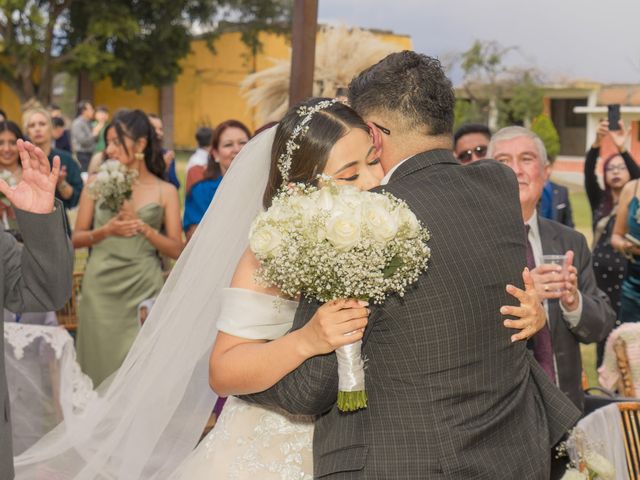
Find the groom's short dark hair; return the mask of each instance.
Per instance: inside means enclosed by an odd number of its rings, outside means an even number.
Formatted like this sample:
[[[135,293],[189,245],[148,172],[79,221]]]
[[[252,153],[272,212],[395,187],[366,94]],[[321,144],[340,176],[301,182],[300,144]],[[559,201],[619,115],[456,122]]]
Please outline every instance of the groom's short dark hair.
[[[429,135],[451,134],[453,129],[455,97],[451,81],[446,77],[441,64],[437,59],[411,51],[404,51],[396,53],[392,53],[354,78],[349,85],[349,103],[363,118],[372,112],[383,111],[394,112],[407,120],[408,125],[425,126]]]

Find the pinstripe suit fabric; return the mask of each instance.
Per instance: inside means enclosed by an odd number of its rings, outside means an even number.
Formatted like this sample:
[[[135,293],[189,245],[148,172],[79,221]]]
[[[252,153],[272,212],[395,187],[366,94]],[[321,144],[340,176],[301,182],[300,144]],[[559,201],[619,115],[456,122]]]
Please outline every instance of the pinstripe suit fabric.
[[[370,407],[355,413],[341,414],[335,406],[337,390],[337,366],[334,354],[313,357],[266,392],[242,397],[251,402],[281,407],[292,413],[319,414],[314,437],[314,474],[316,478],[345,479],[446,479],[455,478],[493,479],[548,479],[550,448],[579,417],[579,412],[549,380],[522,343],[510,343],[511,331],[503,327],[499,307],[515,301],[504,292],[506,283],[521,285],[521,271],[525,264],[525,240],[516,180],[511,170],[493,161],[483,161],[462,167],[448,150],[433,150],[417,155],[400,165],[384,189],[405,201],[430,230],[432,255],[427,270],[403,298],[392,296],[381,306],[373,306],[362,349],[367,359],[366,382]],[[301,328],[312,316],[318,304],[301,302],[292,328]]]

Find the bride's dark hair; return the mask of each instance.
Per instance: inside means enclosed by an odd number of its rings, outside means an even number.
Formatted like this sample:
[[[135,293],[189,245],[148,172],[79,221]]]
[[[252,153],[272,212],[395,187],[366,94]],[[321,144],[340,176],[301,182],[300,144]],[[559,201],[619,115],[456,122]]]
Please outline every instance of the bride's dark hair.
[[[300,147],[292,153],[291,166],[286,182],[305,183],[313,182],[318,174],[322,173],[333,145],[352,129],[359,128],[369,133],[369,128],[362,118],[350,107],[340,102],[336,102],[314,113],[307,124],[308,130],[297,139],[296,144]],[[263,199],[264,208],[270,207],[273,196],[277,193],[283,182],[282,176],[278,166],[278,162],[282,154],[286,152],[286,145],[296,127],[305,117],[297,112],[300,107],[312,108],[320,102],[330,100],[326,98],[311,98],[289,109],[278,125],[272,148],[269,178]]]

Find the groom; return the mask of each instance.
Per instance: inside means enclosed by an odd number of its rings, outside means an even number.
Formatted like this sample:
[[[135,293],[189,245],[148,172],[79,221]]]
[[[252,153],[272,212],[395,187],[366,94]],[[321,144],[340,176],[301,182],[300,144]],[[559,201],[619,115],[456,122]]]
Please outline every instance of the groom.
[[[373,307],[363,342],[363,352],[367,359],[366,380],[369,408],[354,413],[340,414],[335,404],[338,389],[336,355],[313,357],[266,392],[242,397],[248,401],[281,407],[290,412],[318,415],[314,439],[314,477],[338,479],[496,479],[501,478],[540,479],[549,478],[550,449],[576,421],[580,413],[550,381],[521,342],[511,343],[509,330],[503,327],[499,309],[513,300],[503,291],[506,283],[521,284],[520,273],[526,264],[525,239],[515,174],[497,162],[485,161],[462,167],[450,151],[455,101],[452,87],[437,60],[410,51],[392,54],[354,78],[349,87],[349,102],[372,127],[375,142],[382,147],[381,161],[386,173],[384,189],[405,201],[431,232],[429,244],[432,253],[427,270],[403,298],[392,296],[380,307]],[[318,305],[301,302],[293,326],[298,329],[310,319]]]

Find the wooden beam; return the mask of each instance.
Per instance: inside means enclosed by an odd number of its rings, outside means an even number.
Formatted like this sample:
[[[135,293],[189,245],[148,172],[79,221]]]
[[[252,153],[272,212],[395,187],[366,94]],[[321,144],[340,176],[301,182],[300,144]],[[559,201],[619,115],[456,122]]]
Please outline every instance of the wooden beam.
[[[315,59],[315,47],[317,27],[318,0],[294,0],[294,4],[292,28],[292,53],[290,85],[289,105],[293,105],[313,95],[313,83]]]

